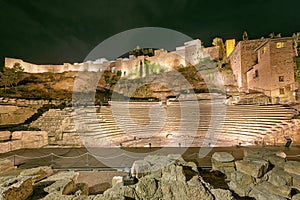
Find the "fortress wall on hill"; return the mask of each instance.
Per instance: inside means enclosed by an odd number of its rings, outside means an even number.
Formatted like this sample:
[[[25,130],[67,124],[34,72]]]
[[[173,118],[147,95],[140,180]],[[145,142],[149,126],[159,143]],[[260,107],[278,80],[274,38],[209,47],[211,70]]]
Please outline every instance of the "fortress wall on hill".
[[[68,71],[96,71],[94,72],[100,71],[104,71],[108,66],[110,62],[106,62],[99,64],[95,64],[91,62],[76,64],[65,63],[61,65],[38,65],[27,62],[24,61],[20,59],[10,58],[5,58],[5,66],[9,68],[11,68],[17,63],[21,64],[21,65],[24,69],[25,72],[32,73],[43,73],[47,72],[58,73],[62,73]]]
[[[55,73],[62,73],[68,71],[88,71],[101,72],[105,70],[110,70],[109,67],[114,67],[116,71],[121,70],[123,76],[132,73],[136,73],[137,69],[140,65],[140,61],[144,66],[144,60],[146,59],[150,61],[150,64],[155,64],[161,66],[161,69],[168,70],[175,66],[186,66],[185,56],[189,56],[194,58],[192,60],[199,57],[199,53],[193,53],[194,49],[188,49],[187,54],[181,55],[180,48],[173,52],[168,52],[165,50],[160,49],[155,51],[155,56],[150,57],[146,56],[138,56],[137,58],[128,60],[119,60],[108,62],[110,61],[100,63],[90,62],[90,61],[82,63],[76,64],[65,63],[60,65],[39,65],[26,62],[20,59],[12,58],[5,58],[5,67],[12,68],[16,63],[20,63],[23,68],[25,72],[32,73],[44,73],[48,72]],[[202,48],[204,52],[200,52],[202,56],[202,54],[209,54],[212,60],[218,57],[219,50],[215,47],[211,47],[209,48]]]

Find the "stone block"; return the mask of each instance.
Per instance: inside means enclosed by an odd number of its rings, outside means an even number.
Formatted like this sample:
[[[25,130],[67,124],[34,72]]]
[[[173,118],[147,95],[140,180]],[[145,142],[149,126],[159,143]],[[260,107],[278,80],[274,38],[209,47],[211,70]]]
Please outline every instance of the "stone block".
[[[22,141],[20,140],[16,140],[8,142],[10,145],[10,151],[19,150],[17,149],[22,149],[23,145]]]
[[[0,172],[10,171],[16,169],[16,167],[15,167],[13,162],[7,159],[3,159],[5,160],[0,160]]]
[[[11,143],[9,142],[2,142],[4,143],[0,143],[0,153],[6,153],[10,151],[10,147]]]
[[[260,186],[262,185],[257,185],[250,191],[249,196],[250,197],[252,197],[258,200],[287,200],[287,198],[274,194],[270,193],[271,192],[266,189],[267,188]]]
[[[289,186],[284,185],[278,186],[276,186],[268,182],[263,182],[259,185],[264,188],[265,188],[265,190],[272,194],[273,194],[287,198],[291,199],[291,187]]]
[[[22,148],[40,148],[44,146],[48,145],[48,133],[44,131],[17,131],[12,133],[12,139],[18,141],[22,141],[21,149]]]
[[[272,165],[277,167],[284,168],[286,162],[286,158],[276,155],[270,155],[265,158],[272,164]]]
[[[269,164],[267,161],[261,160],[241,160],[235,162],[237,172],[238,171],[247,174],[253,177],[258,178],[262,177],[267,171],[269,166]]]
[[[23,135],[23,131],[16,131],[12,133],[12,140],[21,140]]]
[[[53,171],[51,167],[46,166],[42,166],[40,167],[28,169],[23,170],[20,174],[20,176],[31,176],[32,178],[33,183],[37,182],[52,175],[53,173]]]
[[[78,175],[79,177],[79,173],[77,172],[71,171],[69,172],[63,172],[55,174],[47,178],[48,179],[43,180],[43,182],[46,181],[55,181],[63,179],[68,179],[75,180],[76,182]]]
[[[213,156],[211,159],[212,169],[214,171],[219,171],[226,175],[228,179],[229,177],[230,179],[230,174],[235,171],[235,162],[233,161],[228,162],[224,162],[218,161],[220,159],[216,160]]]
[[[9,131],[0,131],[0,142],[10,140],[12,135],[13,134]]]
[[[300,162],[294,161],[289,161],[285,163],[284,170],[285,171],[289,173],[296,174],[296,175],[300,175]]]
[[[287,173],[281,168],[275,167],[265,175],[268,182],[269,182],[274,185],[279,187],[282,186],[291,186],[293,182],[293,180],[292,176]]]
[[[225,152],[216,152],[212,155],[212,159],[214,159],[216,161],[223,163],[233,162],[234,161],[234,157],[229,153]]]
[[[231,174],[231,180],[228,184],[229,188],[239,195],[242,196],[247,196],[251,190],[251,188],[254,184],[255,183],[255,179],[251,176],[243,173],[241,172],[236,171],[232,173]]]
[[[67,195],[70,194],[76,190],[76,185],[74,181],[69,179],[61,179],[56,181],[52,184],[47,187],[44,188],[44,191],[48,193],[56,192],[56,191],[63,195]]]
[[[59,194],[64,195],[68,195],[76,191],[77,178],[79,174],[78,172],[74,172],[70,171],[72,172],[64,172],[55,174],[39,182],[40,184],[45,183],[50,183],[46,188],[45,186],[44,191],[48,193],[58,192]]]

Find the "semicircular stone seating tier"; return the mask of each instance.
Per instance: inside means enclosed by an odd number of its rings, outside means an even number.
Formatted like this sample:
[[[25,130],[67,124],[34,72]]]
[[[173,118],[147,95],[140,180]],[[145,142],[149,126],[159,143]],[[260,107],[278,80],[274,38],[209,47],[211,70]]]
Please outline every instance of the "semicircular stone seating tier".
[[[133,147],[138,146],[172,146],[176,147],[181,146],[225,146],[242,145],[265,144],[276,144],[280,142],[284,142],[283,134],[285,130],[291,128],[293,124],[292,117],[296,114],[296,110],[280,105],[238,105],[226,106],[224,114],[216,112],[213,115],[211,111],[212,106],[209,102],[199,103],[199,107],[195,110],[195,103],[181,105],[180,103],[175,102],[167,106],[162,106],[160,110],[165,114],[165,118],[160,117],[161,113],[153,113],[151,110],[153,106],[159,106],[158,102],[145,103],[137,102],[133,102],[129,104],[129,109],[125,108],[124,103],[120,102],[114,104],[113,110],[111,106],[93,107],[82,107],[76,108],[76,114],[73,108],[67,108],[63,111],[55,110],[50,110],[30,125],[49,132],[50,136],[54,137],[51,141],[55,144],[67,145],[82,144],[82,139],[85,145],[94,146],[129,146]],[[74,123],[79,120],[84,122],[83,130],[76,130]],[[197,126],[188,120],[200,118]],[[224,105],[214,105],[214,110],[223,109]],[[189,114],[188,118],[182,117],[182,111]],[[212,120],[220,120],[217,127],[214,127],[215,122]],[[190,125],[193,128],[189,129],[182,128]],[[191,135],[190,130],[196,132]],[[80,131],[81,137],[77,136]],[[114,108],[118,112],[113,112]],[[195,112],[198,108],[200,112]],[[153,117],[149,117],[152,112]]]

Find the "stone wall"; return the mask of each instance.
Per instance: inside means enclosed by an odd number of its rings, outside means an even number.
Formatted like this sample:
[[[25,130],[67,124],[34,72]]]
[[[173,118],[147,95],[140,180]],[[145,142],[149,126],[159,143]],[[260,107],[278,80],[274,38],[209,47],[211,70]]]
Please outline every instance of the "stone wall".
[[[242,80],[241,67],[242,69],[241,62],[241,43],[238,43],[233,52],[230,54],[229,58],[231,67],[233,71],[233,73],[237,82],[238,87],[241,88],[242,86]]]
[[[6,105],[0,105],[0,125],[7,125],[18,124],[23,123],[35,113],[37,112],[38,106],[34,106],[30,107],[26,106],[18,107],[20,106]]]
[[[155,64],[159,65],[162,69],[167,70],[175,66],[176,67],[181,65],[184,66],[191,64],[196,65],[199,61],[199,59],[209,57],[213,60],[217,60],[220,56],[219,48],[215,47],[203,48],[201,41],[198,39],[184,43],[184,46],[176,48],[176,51],[172,52],[168,52],[165,50],[156,50],[155,55],[151,57],[145,56],[140,56],[136,58],[132,57],[123,59],[118,59],[114,61],[108,61],[104,59],[99,59],[95,61],[89,61],[82,63],[76,63],[72,64],[68,63],[65,63],[61,65],[39,65],[27,62],[20,59],[10,58],[5,58],[5,67],[11,68],[17,63],[21,64],[25,72],[32,73],[43,73],[47,72],[56,73],[61,73],[69,71],[86,71],[101,72],[105,70],[121,70],[123,76],[127,76],[130,74],[136,73],[137,69],[140,65],[140,61],[144,64],[144,59],[150,60],[151,64]],[[135,74],[134,78],[139,74]]]
[[[42,107],[44,105],[55,105],[57,106],[63,103],[67,105],[71,105],[71,100],[32,100],[24,99],[8,98],[0,97],[0,125],[6,125],[19,124],[23,123],[34,114],[36,113],[38,109]]]
[[[161,72],[162,71],[170,71],[173,67],[184,66],[185,66],[185,61],[184,57],[182,57],[174,52],[160,51],[160,52],[156,54],[157,55],[151,57],[145,56],[139,56],[135,59],[129,60],[130,59],[116,60],[114,63],[115,69],[116,71],[120,70],[122,72],[122,76],[125,76],[129,78],[133,78],[142,77],[140,76],[145,77],[147,74],[157,74]],[[150,63],[146,66],[145,59],[149,61]],[[143,71],[140,75],[141,67],[143,67]],[[145,67],[149,67],[148,71],[150,72],[148,73]]]
[[[4,105],[19,106],[33,106],[38,105],[36,106],[48,105],[52,104],[53,105],[59,105],[62,103],[66,103],[70,104],[71,103],[70,100],[48,100],[42,99],[38,100],[30,99],[20,99],[12,98],[0,97],[0,105]]]
[[[1,131],[0,134],[0,153],[5,153],[16,150],[20,149],[31,148],[40,148],[45,146],[48,145],[48,133],[44,131],[17,131],[13,132],[5,131]]]
[[[219,60],[220,58],[220,48],[217,46],[213,46],[215,47],[210,47],[204,48],[204,52],[209,55],[212,60]]]
[[[69,71],[94,71],[96,72],[103,71],[109,66],[110,62],[96,63],[92,62],[78,63],[73,64],[67,63],[65,63],[61,65],[50,65],[52,64],[46,65],[39,65],[26,62],[20,59],[10,58],[5,58],[5,66],[9,68],[11,68],[17,63],[22,64],[20,65],[24,68],[24,72],[33,73],[44,73],[48,72],[55,73],[61,73]]]
[[[49,144],[52,145],[60,145],[65,146],[63,145],[76,146],[82,146],[82,143],[79,136],[76,132],[67,130],[72,129],[74,126],[72,114],[72,108],[65,108],[64,110],[56,109],[51,109],[45,113],[35,121],[30,124],[30,127],[34,128],[38,128],[48,133],[49,140]]]

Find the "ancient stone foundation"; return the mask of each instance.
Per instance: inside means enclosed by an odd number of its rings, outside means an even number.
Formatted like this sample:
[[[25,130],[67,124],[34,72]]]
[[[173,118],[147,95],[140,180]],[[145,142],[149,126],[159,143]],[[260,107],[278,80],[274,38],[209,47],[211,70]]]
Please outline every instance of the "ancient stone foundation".
[[[44,131],[17,131],[13,132],[5,131],[0,131],[0,153],[5,153],[16,150],[20,149],[31,148],[40,148],[45,146],[48,145],[48,133]]]

